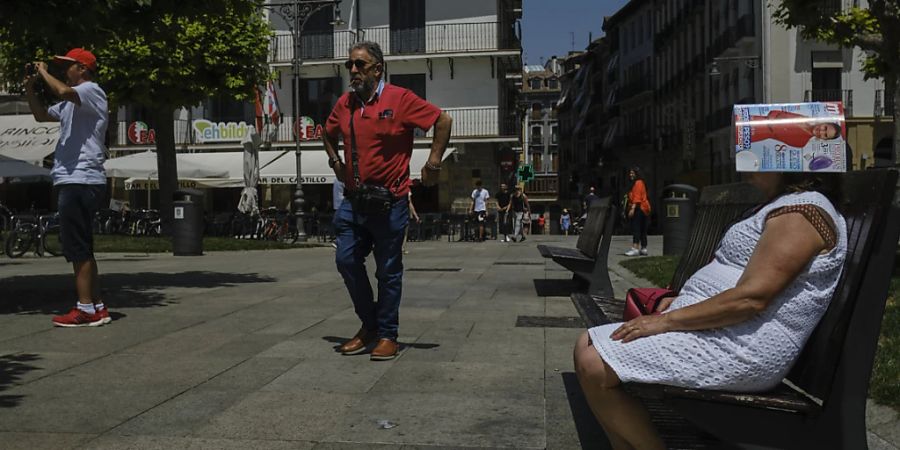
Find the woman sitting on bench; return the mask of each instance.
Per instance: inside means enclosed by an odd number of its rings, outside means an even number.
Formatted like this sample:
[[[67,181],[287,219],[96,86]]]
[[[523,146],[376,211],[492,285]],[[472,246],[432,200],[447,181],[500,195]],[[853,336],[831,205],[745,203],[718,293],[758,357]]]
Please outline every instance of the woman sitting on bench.
[[[839,179],[835,174],[787,173],[748,173],[748,180],[765,194],[767,202],[726,231],[712,261],[689,279],[677,297],[664,300],[661,315],[642,316],[625,323],[613,323],[592,328],[579,337],[574,352],[576,373],[591,408],[615,449],[661,449],[665,447],[642,404],[619,388],[622,382],[654,383],[689,388],[752,392],[771,390],[782,381],[828,306],[843,268],[847,246],[846,223],[833,204],[839,196]]]

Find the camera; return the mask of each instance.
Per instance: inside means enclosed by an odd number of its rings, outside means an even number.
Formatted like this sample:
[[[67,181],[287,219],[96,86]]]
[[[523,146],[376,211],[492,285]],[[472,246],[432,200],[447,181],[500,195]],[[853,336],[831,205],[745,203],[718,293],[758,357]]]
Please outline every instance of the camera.
[[[37,73],[37,69],[35,65],[31,63],[25,65],[25,72],[26,76],[32,76],[36,74]]]

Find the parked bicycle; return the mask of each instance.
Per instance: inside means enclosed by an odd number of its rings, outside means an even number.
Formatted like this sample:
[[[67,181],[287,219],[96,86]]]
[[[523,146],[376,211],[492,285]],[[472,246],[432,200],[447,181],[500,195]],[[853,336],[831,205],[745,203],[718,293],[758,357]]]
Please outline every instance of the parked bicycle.
[[[62,256],[62,246],[59,238],[60,230],[57,213],[46,215],[39,215],[36,222],[33,216],[13,216],[14,226],[6,237],[4,244],[5,253],[11,258],[17,258],[22,256],[33,247],[36,255],[42,256],[46,253],[53,256]]]

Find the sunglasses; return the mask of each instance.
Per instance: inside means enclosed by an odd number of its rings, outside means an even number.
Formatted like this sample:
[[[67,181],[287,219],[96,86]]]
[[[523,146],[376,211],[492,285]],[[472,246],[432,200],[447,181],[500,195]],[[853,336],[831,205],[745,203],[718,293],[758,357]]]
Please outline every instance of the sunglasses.
[[[354,60],[347,60],[344,64],[347,70],[351,70],[355,66],[359,70],[363,70],[371,64],[364,60],[360,59]]]

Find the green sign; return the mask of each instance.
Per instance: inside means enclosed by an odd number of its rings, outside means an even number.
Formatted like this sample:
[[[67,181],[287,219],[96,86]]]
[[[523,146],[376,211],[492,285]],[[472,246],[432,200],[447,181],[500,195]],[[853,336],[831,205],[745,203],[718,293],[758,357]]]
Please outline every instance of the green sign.
[[[531,165],[524,165],[518,170],[518,175],[520,180],[526,182],[533,180],[535,175]]]

